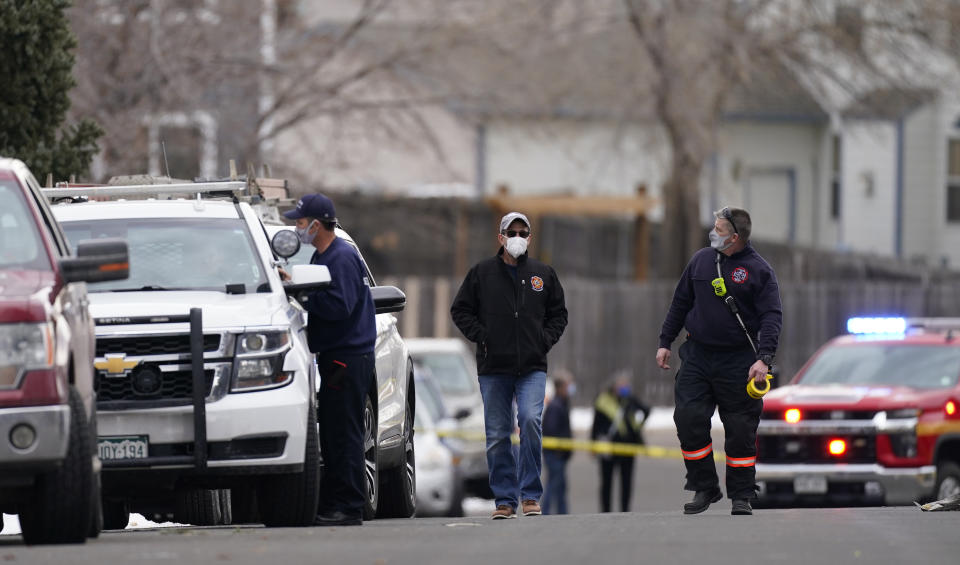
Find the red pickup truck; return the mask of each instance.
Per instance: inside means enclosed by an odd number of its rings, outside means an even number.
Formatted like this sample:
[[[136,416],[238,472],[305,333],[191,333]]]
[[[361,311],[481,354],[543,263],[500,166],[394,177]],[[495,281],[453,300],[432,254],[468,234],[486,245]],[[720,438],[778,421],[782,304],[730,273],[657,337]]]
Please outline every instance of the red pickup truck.
[[[97,457],[93,373],[95,332],[87,309],[86,282],[127,278],[128,257],[126,241],[113,239],[81,242],[73,254],[29,169],[19,160],[0,158],[0,511],[18,515],[25,543],[80,543],[99,534],[102,523],[99,486],[99,461]]]
[[[757,481],[759,488],[759,505],[896,505],[960,495],[960,338],[960,319],[853,318],[847,322],[850,334],[832,339],[817,351],[788,385],[767,393],[758,433]]]

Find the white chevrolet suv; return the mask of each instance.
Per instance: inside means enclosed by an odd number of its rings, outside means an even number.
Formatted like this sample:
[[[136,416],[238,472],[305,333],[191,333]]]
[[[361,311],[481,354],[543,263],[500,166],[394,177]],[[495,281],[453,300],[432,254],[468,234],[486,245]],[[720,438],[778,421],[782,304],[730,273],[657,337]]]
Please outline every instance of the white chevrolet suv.
[[[53,209],[70,242],[119,236],[129,240],[130,279],[89,285],[91,314],[96,324],[95,380],[105,528],[125,527],[131,510],[151,515],[172,511],[175,520],[197,524],[262,522],[268,526],[311,525],[315,517],[319,484],[319,453],[316,422],[315,365],[308,349],[298,293],[329,285],[329,272],[321,265],[293,271],[293,286],[280,281],[275,255],[257,213],[246,203],[200,197],[201,185],[191,185],[182,192],[198,194],[196,199],[88,201],[56,204]],[[124,196],[119,187],[103,187],[107,197]],[[159,187],[136,187],[156,195]],[[47,195],[55,200],[63,191],[53,190]],[[99,189],[79,190],[90,195]],[[175,187],[161,187],[169,194]]]

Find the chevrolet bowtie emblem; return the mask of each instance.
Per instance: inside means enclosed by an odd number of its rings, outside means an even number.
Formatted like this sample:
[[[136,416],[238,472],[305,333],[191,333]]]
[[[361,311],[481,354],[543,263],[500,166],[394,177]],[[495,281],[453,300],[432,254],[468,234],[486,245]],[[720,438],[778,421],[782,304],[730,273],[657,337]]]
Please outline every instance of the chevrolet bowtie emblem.
[[[106,361],[98,361],[94,363],[95,368],[99,370],[104,371],[109,375],[124,375],[139,364],[139,361],[125,361],[125,354],[106,354]]]

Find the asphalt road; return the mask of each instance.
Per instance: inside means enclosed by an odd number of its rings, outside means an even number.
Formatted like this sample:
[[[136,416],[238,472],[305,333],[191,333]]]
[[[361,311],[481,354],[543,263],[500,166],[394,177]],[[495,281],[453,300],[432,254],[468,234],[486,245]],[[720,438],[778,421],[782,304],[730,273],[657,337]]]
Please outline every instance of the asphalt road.
[[[447,563],[482,564],[509,562],[536,564],[583,563],[701,563],[741,565],[745,563],[844,563],[899,564],[912,562],[956,565],[960,551],[960,513],[923,513],[913,508],[903,508],[770,510],[750,517],[731,517],[725,509],[710,510],[698,516],[684,516],[677,512],[638,512],[626,514],[585,514],[492,521],[484,517],[443,518],[373,521],[361,527],[288,529],[236,528],[228,527],[109,532],[84,547],[23,547],[18,537],[0,538],[0,559],[20,563],[128,564],[139,563],[239,564],[358,563],[378,565]]]
[[[570,504],[573,515],[523,518],[494,522],[487,517],[493,502],[473,501],[474,515],[463,518],[423,518],[366,522],[362,527],[332,528],[268,529],[260,527],[173,528],[106,532],[85,546],[24,547],[19,536],[0,536],[0,560],[6,562],[93,565],[124,563],[240,564],[359,563],[376,565],[445,563],[482,564],[512,562],[536,564],[591,563],[708,563],[713,564],[776,563],[799,564],[842,563],[900,564],[909,562],[956,565],[960,560],[960,512],[924,513],[913,507],[759,510],[751,517],[731,517],[727,499],[698,516],[684,516],[679,510],[690,494],[682,491],[683,471],[681,460],[637,458],[634,495],[630,513],[598,514],[598,480],[595,460],[585,453],[576,453],[570,464]],[[669,432],[648,434],[649,442],[671,446],[676,438]]]

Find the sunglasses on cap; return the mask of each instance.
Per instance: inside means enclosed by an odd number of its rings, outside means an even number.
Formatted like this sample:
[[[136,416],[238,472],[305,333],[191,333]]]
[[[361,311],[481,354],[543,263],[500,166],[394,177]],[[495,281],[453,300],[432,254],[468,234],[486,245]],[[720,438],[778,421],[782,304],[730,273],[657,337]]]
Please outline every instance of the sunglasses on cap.
[[[739,235],[739,231],[734,221],[733,220],[733,216],[731,211],[729,207],[725,207],[720,211],[720,215],[730,223],[734,230],[735,234]]]
[[[525,239],[529,237],[530,232],[526,230],[519,230],[521,231],[513,230],[505,230],[501,233],[505,235],[509,238],[516,237],[518,236]]]

